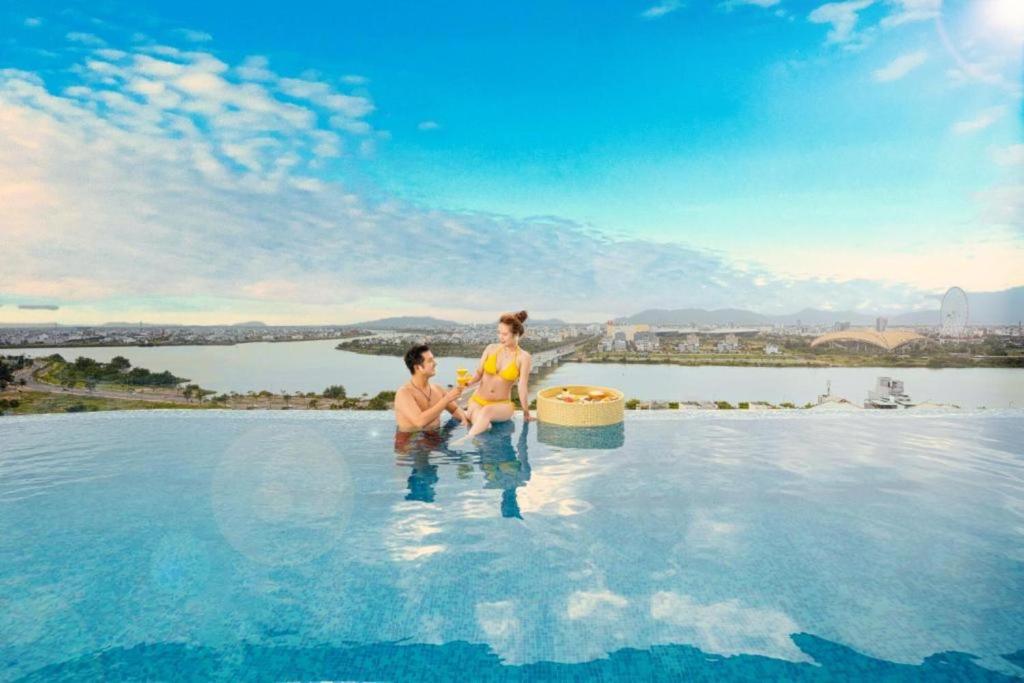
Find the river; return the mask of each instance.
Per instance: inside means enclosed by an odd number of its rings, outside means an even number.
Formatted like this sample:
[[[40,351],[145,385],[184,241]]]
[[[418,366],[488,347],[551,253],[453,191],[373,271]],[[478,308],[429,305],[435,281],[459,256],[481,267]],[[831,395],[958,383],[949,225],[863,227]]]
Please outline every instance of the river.
[[[967,408],[1024,407],[1024,370],[995,368],[945,369],[903,368],[786,368],[566,363],[544,379],[542,384],[593,384],[616,387],[630,397],[655,400],[705,400],[790,402],[801,405],[823,393],[831,380],[832,393],[861,404],[878,376],[887,375],[903,380],[908,394],[915,400],[954,404]],[[135,365],[155,371],[168,370],[206,388],[222,391],[320,392],[329,385],[342,384],[350,396],[373,395],[384,389],[395,389],[409,378],[401,358],[358,354],[335,350],[338,339],[295,342],[255,343],[223,346],[108,347],[33,349],[0,349],[0,353],[42,356],[58,352],[70,361],[80,355],[106,362],[118,354],[126,357]],[[457,367],[474,368],[478,358],[438,358],[438,382],[453,383]]]

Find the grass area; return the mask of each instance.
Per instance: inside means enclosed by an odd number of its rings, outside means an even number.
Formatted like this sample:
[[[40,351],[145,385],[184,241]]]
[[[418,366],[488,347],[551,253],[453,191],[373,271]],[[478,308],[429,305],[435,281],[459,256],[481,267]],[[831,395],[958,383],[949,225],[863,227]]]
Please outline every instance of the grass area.
[[[218,407],[210,404],[188,404],[82,396],[68,394],[44,392],[22,392],[15,394],[8,394],[3,397],[5,401],[17,400],[18,406],[11,408],[7,408],[4,412],[8,414],[21,415],[51,413],[106,411],[117,410],[174,409],[202,409]]]

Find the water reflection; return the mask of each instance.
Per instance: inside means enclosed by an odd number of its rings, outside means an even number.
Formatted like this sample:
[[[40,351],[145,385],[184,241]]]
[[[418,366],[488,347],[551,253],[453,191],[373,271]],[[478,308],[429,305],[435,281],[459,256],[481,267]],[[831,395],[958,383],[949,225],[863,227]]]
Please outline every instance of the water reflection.
[[[397,464],[411,467],[411,472],[407,480],[408,492],[404,499],[412,501],[435,502],[435,486],[439,480],[438,465],[431,462],[431,454],[436,452],[442,457],[456,461],[466,459],[463,455],[447,447],[449,439],[458,422],[451,420],[438,430],[424,431],[411,433],[396,431],[394,448],[397,456]]]
[[[538,422],[538,441],[544,444],[561,448],[610,450],[622,447],[625,441],[624,422],[611,425],[587,427],[569,426]]]
[[[530,478],[531,472],[528,456],[527,442],[529,430],[529,422],[524,424],[516,445],[512,445],[512,435],[516,429],[512,421],[494,425],[485,438],[480,440],[479,465],[485,476],[485,489],[502,489],[500,509],[503,517],[522,519],[516,489],[526,485]]]
[[[397,465],[411,468],[407,483],[406,500],[433,503],[435,499],[441,464],[454,464],[457,478],[467,479],[475,464],[483,473],[485,489],[500,489],[502,493],[499,507],[502,517],[523,519],[515,490],[526,485],[531,475],[528,454],[529,423],[524,425],[514,445],[512,438],[516,430],[515,422],[495,423],[488,432],[479,436],[474,442],[478,450],[464,453],[449,448],[449,438],[459,422],[451,420],[438,430],[412,433],[396,432],[394,445]]]

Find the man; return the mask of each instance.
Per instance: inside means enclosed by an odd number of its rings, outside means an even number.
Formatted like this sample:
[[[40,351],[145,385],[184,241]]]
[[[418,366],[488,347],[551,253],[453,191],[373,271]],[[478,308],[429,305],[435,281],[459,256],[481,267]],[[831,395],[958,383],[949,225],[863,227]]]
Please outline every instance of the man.
[[[399,432],[414,432],[424,430],[437,430],[440,426],[440,414],[446,409],[465,426],[469,425],[468,417],[456,402],[465,388],[457,386],[446,392],[441,386],[430,383],[429,379],[436,374],[436,360],[427,345],[417,345],[407,351],[404,358],[407,367],[412,375],[411,380],[396,391],[395,402],[396,421]]]

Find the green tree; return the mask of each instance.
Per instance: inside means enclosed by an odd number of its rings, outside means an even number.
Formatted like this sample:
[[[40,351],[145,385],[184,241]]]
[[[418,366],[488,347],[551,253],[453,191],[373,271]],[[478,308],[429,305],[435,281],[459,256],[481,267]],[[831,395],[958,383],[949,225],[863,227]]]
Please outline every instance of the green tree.
[[[395,391],[380,391],[377,395],[370,399],[366,407],[371,410],[386,410],[390,408],[395,398]]]
[[[109,361],[108,365],[112,368],[119,371],[126,371],[131,368],[131,363],[126,357],[120,356],[115,356]]]
[[[346,389],[341,385],[331,385],[324,390],[323,395],[325,398],[332,399],[343,399],[347,398]]]
[[[15,380],[10,368],[2,358],[0,358],[0,389],[4,389],[9,383]]]

